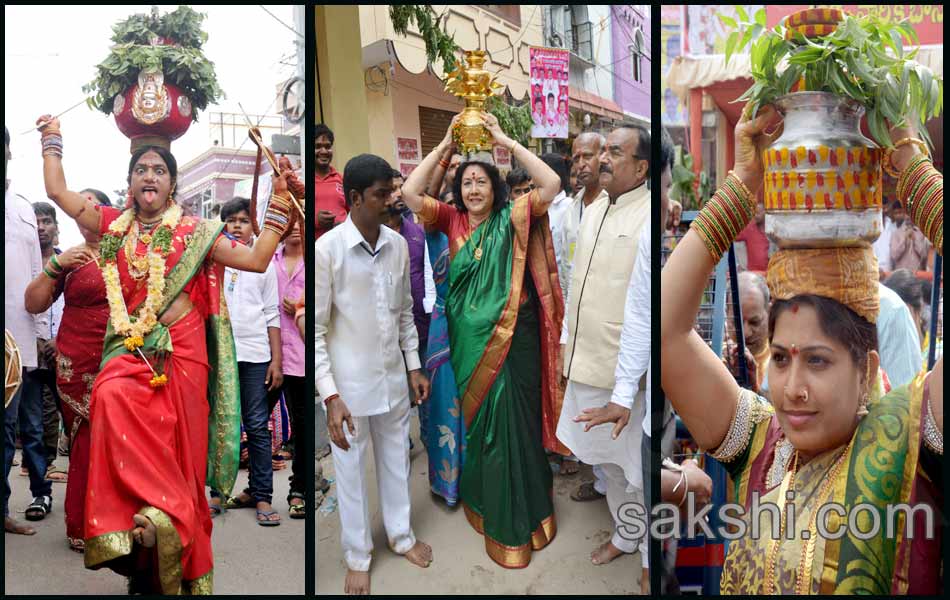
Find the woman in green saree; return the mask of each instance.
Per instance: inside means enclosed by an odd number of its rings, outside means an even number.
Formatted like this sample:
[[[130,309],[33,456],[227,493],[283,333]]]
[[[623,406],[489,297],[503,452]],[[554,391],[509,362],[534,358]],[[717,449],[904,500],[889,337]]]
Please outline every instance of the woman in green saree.
[[[930,373],[920,373],[910,384],[882,395],[877,353],[878,267],[870,247],[781,250],[769,259],[768,284],[774,300],[769,316],[771,404],[749,390],[740,389],[726,368],[692,328],[708,277],[726,248],[754,214],[754,194],[764,178],[760,151],[779,135],[765,133],[778,114],[768,106],[754,119],[744,114],[735,131],[735,167],[676,248],[662,272],[661,360],[663,389],[698,444],[723,464],[734,480],[736,501],[745,506],[775,504],[778,512],[761,511],[759,537],[751,526],[743,537],[731,543],[723,565],[722,594],[937,594],[942,588],[940,541],[943,451],[942,357]],[[912,144],[895,151],[891,160],[901,174],[897,192],[915,211],[909,210],[942,254],[942,177]],[[937,539],[924,539],[926,510],[933,513]],[[902,503],[924,509],[911,514],[891,510]],[[881,525],[877,534],[867,535],[875,521]],[[842,507],[845,515],[828,508],[831,502]],[[904,532],[909,518],[914,535]],[[746,523],[759,515],[747,512]]]
[[[559,190],[559,177],[541,160],[502,132],[495,117],[483,114],[484,124],[496,143],[507,148],[528,171],[537,189],[508,203],[506,188],[494,164],[466,161],[457,169],[453,190],[460,204],[455,208],[423,194],[429,179],[444,152],[450,147],[457,115],[442,141],[417,167],[403,186],[403,199],[429,229],[442,231],[449,239],[451,260],[446,304],[452,365],[456,375],[466,427],[467,452],[461,475],[460,495],[468,522],[484,537],[488,555],[504,568],[527,567],[533,550],[544,548],[557,533],[553,511],[552,474],[543,449],[567,452],[554,436],[560,408],[557,392],[557,352],[563,305],[546,211]]]

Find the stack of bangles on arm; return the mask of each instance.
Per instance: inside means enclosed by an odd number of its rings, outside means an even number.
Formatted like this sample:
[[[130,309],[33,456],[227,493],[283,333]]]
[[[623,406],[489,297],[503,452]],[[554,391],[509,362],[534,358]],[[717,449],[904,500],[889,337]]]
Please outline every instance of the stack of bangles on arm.
[[[729,171],[727,178],[699,213],[691,226],[702,239],[715,262],[719,261],[732,242],[752,219],[755,213],[755,205],[752,193],[733,171]]]
[[[59,130],[48,126],[43,129],[41,138],[42,144],[42,156],[56,156],[62,159],[63,153],[63,140]]]
[[[943,175],[935,168],[927,156],[917,155],[899,177],[897,188],[897,196],[905,201],[907,212],[911,219],[934,245],[938,252],[942,257],[943,221]]]
[[[291,200],[273,194],[265,215],[263,229],[269,229],[281,237],[286,230],[290,222]]]
[[[52,254],[47,264],[43,269],[44,274],[54,280],[58,278],[64,271],[63,267],[60,264],[55,254]]]

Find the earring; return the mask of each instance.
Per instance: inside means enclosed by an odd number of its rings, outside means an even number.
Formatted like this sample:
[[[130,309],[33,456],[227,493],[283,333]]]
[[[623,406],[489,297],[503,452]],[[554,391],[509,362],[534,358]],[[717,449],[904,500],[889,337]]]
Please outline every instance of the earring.
[[[134,197],[131,189],[128,189],[126,199],[126,203],[124,208],[127,209],[132,208],[134,205]]]
[[[865,393],[859,405],[856,415],[860,418],[862,418],[869,414],[867,407],[868,401],[868,395],[869,394]]]

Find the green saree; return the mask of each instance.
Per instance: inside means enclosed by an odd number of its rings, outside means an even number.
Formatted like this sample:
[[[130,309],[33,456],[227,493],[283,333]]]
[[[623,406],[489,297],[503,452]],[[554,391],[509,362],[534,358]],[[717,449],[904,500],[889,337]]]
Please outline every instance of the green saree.
[[[469,236],[464,214],[464,228],[447,227],[455,252],[451,262],[446,307],[452,363],[458,383],[466,426],[467,453],[461,476],[461,498],[468,521],[484,537],[488,555],[504,568],[523,568],[530,562],[531,552],[547,545],[556,533],[552,494],[552,475],[544,449],[563,451],[553,435],[559,412],[556,362],[558,337],[563,311],[546,214],[532,218],[532,203],[540,204],[536,193],[518,199],[486,220]]]

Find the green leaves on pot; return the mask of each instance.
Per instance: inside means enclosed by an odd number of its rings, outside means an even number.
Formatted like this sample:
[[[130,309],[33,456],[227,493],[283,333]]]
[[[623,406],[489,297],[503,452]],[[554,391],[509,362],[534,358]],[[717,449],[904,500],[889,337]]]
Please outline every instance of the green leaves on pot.
[[[174,11],[159,17],[156,8],[149,14],[136,14],[114,25],[112,39],[114,43],[107,58],[97,66],[97,77],[82,88],[84,93],[91,93],[88,104],[106,114],[111,113],[115,96],[137,83],[139,71],[162,70],[166,82],[178,86],[190,98],[195,109],[192,114],[193,120],[197,121],[197,113],[224,96],[215,76],[213,63],[206,58],[200,48],[207,39],[207,33],[200,28],[205,16],[186,6],[181,6]],[[173,45],[151,45],[158,37]]]
[[[928,144],[933,146],[924,123],[942,113],[943,81],[927,67],[914,61],[918,51],[904,52],[905,43],[918,43],[917,34],[907,19],[892,24],[873,16],[854,16],[846,13],[833,32],[817,39],[809,39],[796,31],[786,40],[787,28],[783,22],[770,29],[764,27],[765,9],[759,9],[751,21],[743,8],[736,7],[737,19],[719,14],[720,21],[731,31],[726,44],[726,60],[748,48],[753,84],[737,101],[748,101],[753,111],[792,91],[801,82],[805,83],[797,91],[825,91],[856,100],[865,107],[870,133],[878,144],[887,147],[892,145],[887,125],[906,125],[909,120]]]

